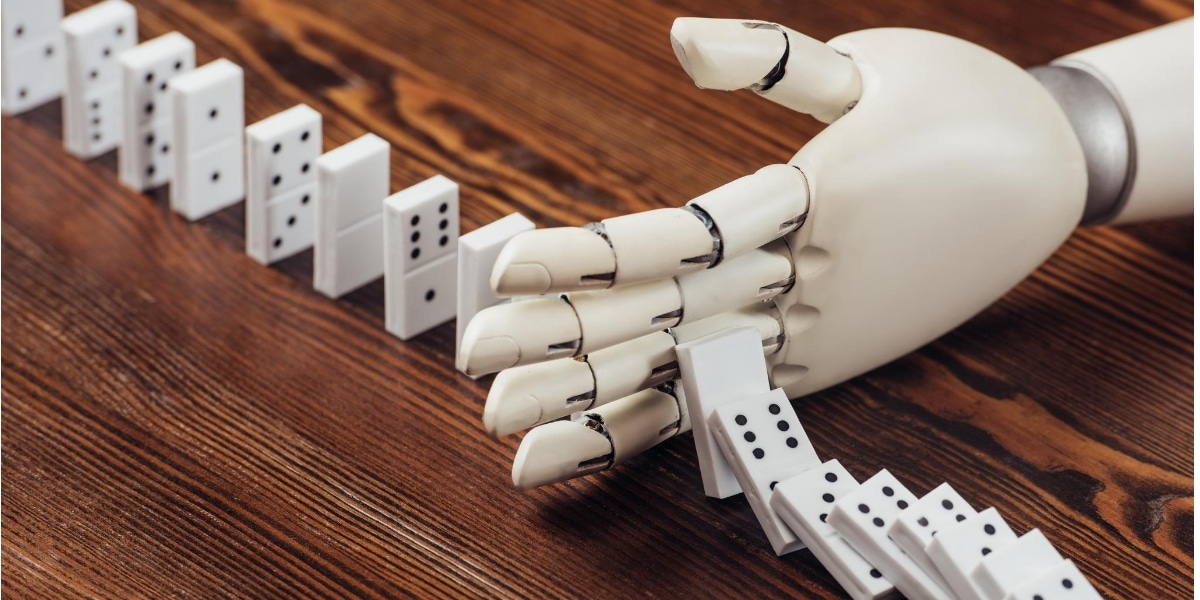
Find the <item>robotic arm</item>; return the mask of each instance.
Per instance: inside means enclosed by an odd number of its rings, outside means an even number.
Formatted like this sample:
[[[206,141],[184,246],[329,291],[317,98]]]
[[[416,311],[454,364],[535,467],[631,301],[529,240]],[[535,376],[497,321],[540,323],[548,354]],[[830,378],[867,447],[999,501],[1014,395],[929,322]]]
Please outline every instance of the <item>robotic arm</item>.
[[[491,278],[497,294],[543,296],[483,310],[467,327],[458,361],[470,375],[500,371],[489,394],[483,420],[491,435],[505,435],[530,427],[514,461],[513,484],[525,489],[605,469],[690,428],[673,346],[732,325],[752,325],[761,332],[772,383],[794,398],[823,389],[904,355],[957,326],[996,300],[1048,258],[1080,223],[1115,223],[1185,214],[1192,212],[1193,115],[1191,19],[1064,57],[1049,66],[1026,71],[985,49],[949,36],[907,28],[858,31],[822,43],[780,25],[756,21],[680,18],[670,32],[677,58],[699,87],[725,90],[748,89],[763,97],[831,124],[785,164],[771,165],[692,200],[685,206],[622,216],[575,228],[540,229],[517,236],[504,248]]]

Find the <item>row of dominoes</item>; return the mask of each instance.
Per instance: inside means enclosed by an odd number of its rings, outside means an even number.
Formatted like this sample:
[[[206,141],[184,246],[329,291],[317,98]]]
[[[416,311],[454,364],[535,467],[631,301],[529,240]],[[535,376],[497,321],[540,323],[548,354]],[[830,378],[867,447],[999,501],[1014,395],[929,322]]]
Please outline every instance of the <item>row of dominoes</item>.
[[[459,237],[459,186],[441,175],[389,196],[389,144],[371,133],[322,155],[322,116],[304,104],[244,127],[244,70],[224,58],[196,68],[194,42],[176,31],[138,45],[136,9],[124,0],[106,0],[64,18],[61,0],[2,0],[3,112],[11,115],[63,96],[64,146],[76,157],[88,160],[117,148],[120,180],[138,192],[168,184],[171,208],[189,220],[197,220],[246,199],[246,253],[265,266],[312,247],[314,252],[314,288],[334,299],[379,277],[385,277],[386,329],[405,340],[457,316],[459,340],[467,322],[481,309],[501,302],[492,293],[487,279],[502,245],[518,233],[535,226],[517,213]]]
[[[1037,528],[1018,538],[993,507],[978,513],[948,484],[940,485],[919,499],[885,469],[860,484],[837,460],[820,461],[785,393],[768,387],[760,333],[751,327],[727,330],[678,346],[677,355],[707,495],[724,498],[743,491],[777,555],[808,547],[853,599],[892,597],[901,594],[913,600],[959,598],[970,600],[1094,599],[1101,597],[1071,561],[1063,558]]]

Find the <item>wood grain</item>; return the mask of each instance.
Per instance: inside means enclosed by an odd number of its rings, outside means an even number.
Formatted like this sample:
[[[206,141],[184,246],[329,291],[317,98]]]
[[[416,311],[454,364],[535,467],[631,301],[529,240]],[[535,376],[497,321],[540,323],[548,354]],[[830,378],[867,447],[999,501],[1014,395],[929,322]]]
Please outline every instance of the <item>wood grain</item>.
[[[2,122],[3,594],[13,597],[269,597],[838,597],[838,587],[807,551],[775,558],[744,499],[705,500],[687,436],[600,475],[526,493],[512,490],[508,474],[518,439],[490,440],[479,423],[489,378],[474,382],[453,372],[453,324],[403,344],[382,331],[382,285],[374,283],[336,302],[312,292],[310,252],[264,269],[245,256],[241,205],[192,225],[169,213],[164,190],[138,196],[118,185],[115,154],[81,163],[61,148],[60,109],[53,104]],[[393,190],[441,172],[462,183],[464,232],[516,210],[545,226],[581,223],[630,211],[676,205],[721,183],[786,158],[819,130],[818,124],[751,96],[697,91],[676,64],[666,35],[675,16],[752,17],[782,22],[819,38],[876,26],[919,26],[973,40],[1026,66],[1193,13],[1192,3],[1172,0],[1001,2],[894,0],[724,3],[700,0],[627,3],[611,1],[431,2],[279,0],[136,1],[143,40],[175,29],[196,40],[199,63],[225,56],[246,68],[247,123],[304,101],[324,113],[327,150],[370,130],[391,142]],[[947,479],[977,507],[996,506],[1019,531],[1038,526],[1109,597],[1183,598],[1194,594],[1193,223],[1175,220],[1129,227],[1081,230],[1040,270],[981,315],[919,351],[848,383],[794,403],[822,457],[838,457],[858,477],[887,467],[920,494]]]

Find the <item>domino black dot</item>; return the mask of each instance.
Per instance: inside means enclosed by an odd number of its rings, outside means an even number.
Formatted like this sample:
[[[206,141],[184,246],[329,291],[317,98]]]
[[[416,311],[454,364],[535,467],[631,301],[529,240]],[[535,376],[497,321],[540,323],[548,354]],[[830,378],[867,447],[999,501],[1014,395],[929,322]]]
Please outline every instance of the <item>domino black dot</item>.
[[[753,451],[753,454],[756,459],[760,459],[764,458],[765,454],[763,450],[759,448],[755,448]]]
[[[281,175],[276,174],[272,179],[272,183],[275,187],[276,186],[280,185],[281,181]]]
[[[830,493],[826,493],[822,495],[822,500],[823,500],[828,503],[832,503],[835,501],[835,497],[831,494]]]
[[[793,437],[787,437],[786,443],[789,448],[794,448],[798,447],[798,440]]]
[[[448,204],[446,203],[441,203],[438,210],[439,213],[445,213],[448,209]]]
[[[778,415],[781,411],[780,407],[776,404],[769,404],[768,411],[773,415]]]
[[[941,504],[945,509],[949,510],[953,509],[953,502],[947,499],[941,502]]]
[[[895,493],[894,489],[889,486],[884,486],[882,489],[882,493],[886,496],[890,497],[894,495]]]
[[[435,297],[435,290],[431,289],[429,289],[425,294],[425,300],[428,302],[432,301]]]
[[[918,525],[922,527],[927,527],[929,524],[928,518],[922,517],[917,520]]]
[[[769,489],[772,490],[774,490],[776,485],[779,483],[776,481],[772,481],[769,485]]]
[[[123,36],[125,32],[125,28],[122,26],[118,26],[115,32],[118,37]]]
[[[302,164],[301,169],[301,173],[306,173],[310,170],[310,166],[307,162]]]
[[[870,576],[877,579],[882,578],[882,574],[876,569],[872,568],[869,572]]]
[[[745,441],[753,443],[756,439],[755,433],[747,431],[744,435],[743,438],[744,436]]]
[[[986,524],[983,529],[986,534],[990,535],[994,535],[996,531],[995,527],[994,526],[990,524]]]
[[[164,143],[161,147],[161,151],[164,155],[165,154],[169,153],[170,148],[169,144]]]
[[[92,120],[92,124],[94,125],[98,125],[102,122],[100,117],[94,117]]]
[[[1044,600],[1043,596],[1039,595],[1034,595],[1033,598],[1033,600]]]
[[[420,223],[420,219],[419,215],[414,215],[410,220],[410,225],[412,226],[416,226]]]
[[[159,84],[159,90],[164,92],[166,91],[168,86],[166,81]]]
[[[826,481],[831,482],[835,482],[839,479],[835,473],[829,472],[830,473],[826,473],[824,477]]]
[[[294,215],[289,217],[287,221],[287,225],[290,227],[294,226],[296,222],[296,218]]]
[[[105,47],[102,52],[103,56],[107,57],[111,55],[111,48],[107,47]]]
[[[819,518],[821,522],[826,522],[828,515],[827,513],[823,513],[819,515]]]
[[[54,45],[50,45],[45,48],[45,52],[44,52],[47,57],[53,56],[54,52]]]
[[[15,34],[19,37],[24,35],[25,30],[23,25],[18,25],[15,30]]]
[[[91,136],[93,140],[97,141],[101,140],[102,136],[100,133],[95,133]]]
[[[273,246],[278,249],[282,244],[282,238],[276,237],[273,242]]]
[[[301,203],[302,201],[302,205],[305,205],[309,203],[311,197],[309,194],[305,194],[302,198]]]
[[[1062,586],[1066,589],[1072,589],[1073,587],[1073,582],[1069,579],[1064,578],[1061,583],[1062,583]]]
[[[955,516],[956,522],[961,522],[965,520],[966,518],[963,514],[959,514]]]
[[[146,170],[147,175],[149,176],[153,176],[156,170],[154,165],[149,165]]]
[[[182,69],[183,65],[182,61],[176,61],[174,65],[174,70],[178,71]]]
[[[88,78],[94,80],[98,78],[98,71],[94,69],[90,71],[89,70]]]
[[[901,510],[905,509],[909,506],[908,505],[907,501],[903,500],[898,500],[897,505]]]
[[[747,422],[746,416],[742,415],[737,415],[734,420],[737,425],[745,425]]]
[[[861,513],[866,514],[870,512],[870,509],[868,505],[864,504],[858,504],[858,509]]]
[[[100,105],[99,101],[93,101],[91,104],[91,108],[94,109],[99,109]]]
[[[410,239],[410,241],[414,243],[418,241],[420,238],[420,233],[419,231],[415,231],[411,234]]]
[[[212,108],[209,113],[210,119],[216,119],[219,113],[218,109],[216,108]]]
[[[445,230],[448,226],[448,220],[446,219],[442,219],[439,223],[439,230]]]
[[[440,237],[439,242],[439,246],[445,247],[448,243],[448,236],[444,235]]]
[[[420,256],[420,249],[418,248],[413,248],[410,254],[411,259],[415,260],[416,259]]]
[[[18,96],[23,99],[27,97],[28,93],[28,89],[23,87],[18,92]]]
[[[272,151],[274,154],[278,154],[281,151],[282,147],[281,143],[277,143],[273,145]]]
[[[879,527],[883,527],[885,523],[881,518],[876,517],[872,521],[875,526]]]
[[[985,556],[991,553],[993,551],[989,548],[986,547],[982,548],[981,553],[984,557]]]
[[[310,137],[310,133],[309,131],[305,131],[301,134],[300,138],[302,142],[307,141]]]
[[[219,171],[214,171],[211,176],[211,181],[216,182],[220,179],[220,175]]]
[[[790,424],[783,420],[777,421],[777,428],[781,431],[786,431],[790,428]]]
[[[147,72],[144,78],[146,83],[152,83],[155,77],[153,72]]]
[[[148,114],[152,114],[154,111],[154,105],[151,101],[151,103],[147,103],[144,110]]]

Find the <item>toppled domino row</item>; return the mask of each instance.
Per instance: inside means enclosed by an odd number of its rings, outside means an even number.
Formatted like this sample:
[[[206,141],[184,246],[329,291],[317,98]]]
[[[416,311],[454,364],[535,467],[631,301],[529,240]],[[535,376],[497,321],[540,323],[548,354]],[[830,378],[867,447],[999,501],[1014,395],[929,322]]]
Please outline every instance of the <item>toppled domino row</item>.
[[[264,266],[314,247],[314,288],[335,299],[379,277],[385,276],[386,330],[406,340],[457,316],[460,333],[475,312],[502,301],[491,293],[488,277],[501,247],[510,237],[535,226],[527,218],[515,213],[459,238],[459,186],[439,175],[390,196],[389,144],[371,133],[322,155],[322,117],[316,110],[302,104],[244,128],[244,72],[239,66],[223,58],[197,68],[194,42],[176,31],[138,45],[136,10],[125,0],[106,0],[64,18],[61,0],[3,0],[3,110],[13,115],[63,95],[64,143],[71,154],[86,160],[118,148],[119,177],[125,185],[140,192],[169,183],[170,207],[192,222],[245,199],[247,253]]]
[[[860,484],[837,460],[821,462],[782,389],[769,389],[758,330],[737,327],[677,347],[682,380],[708,496],[727,497],[743,491],[777,555],[807,547],[854,599],[890,598],[900,594],[913,600],[960,598],[971,600],[1093,599],[1101,597],[1070,560],[1064,560],[1037,528],[1018,538],[993,507],[977,513],[949,484],[942,484],[919,499],[885,469]]]

